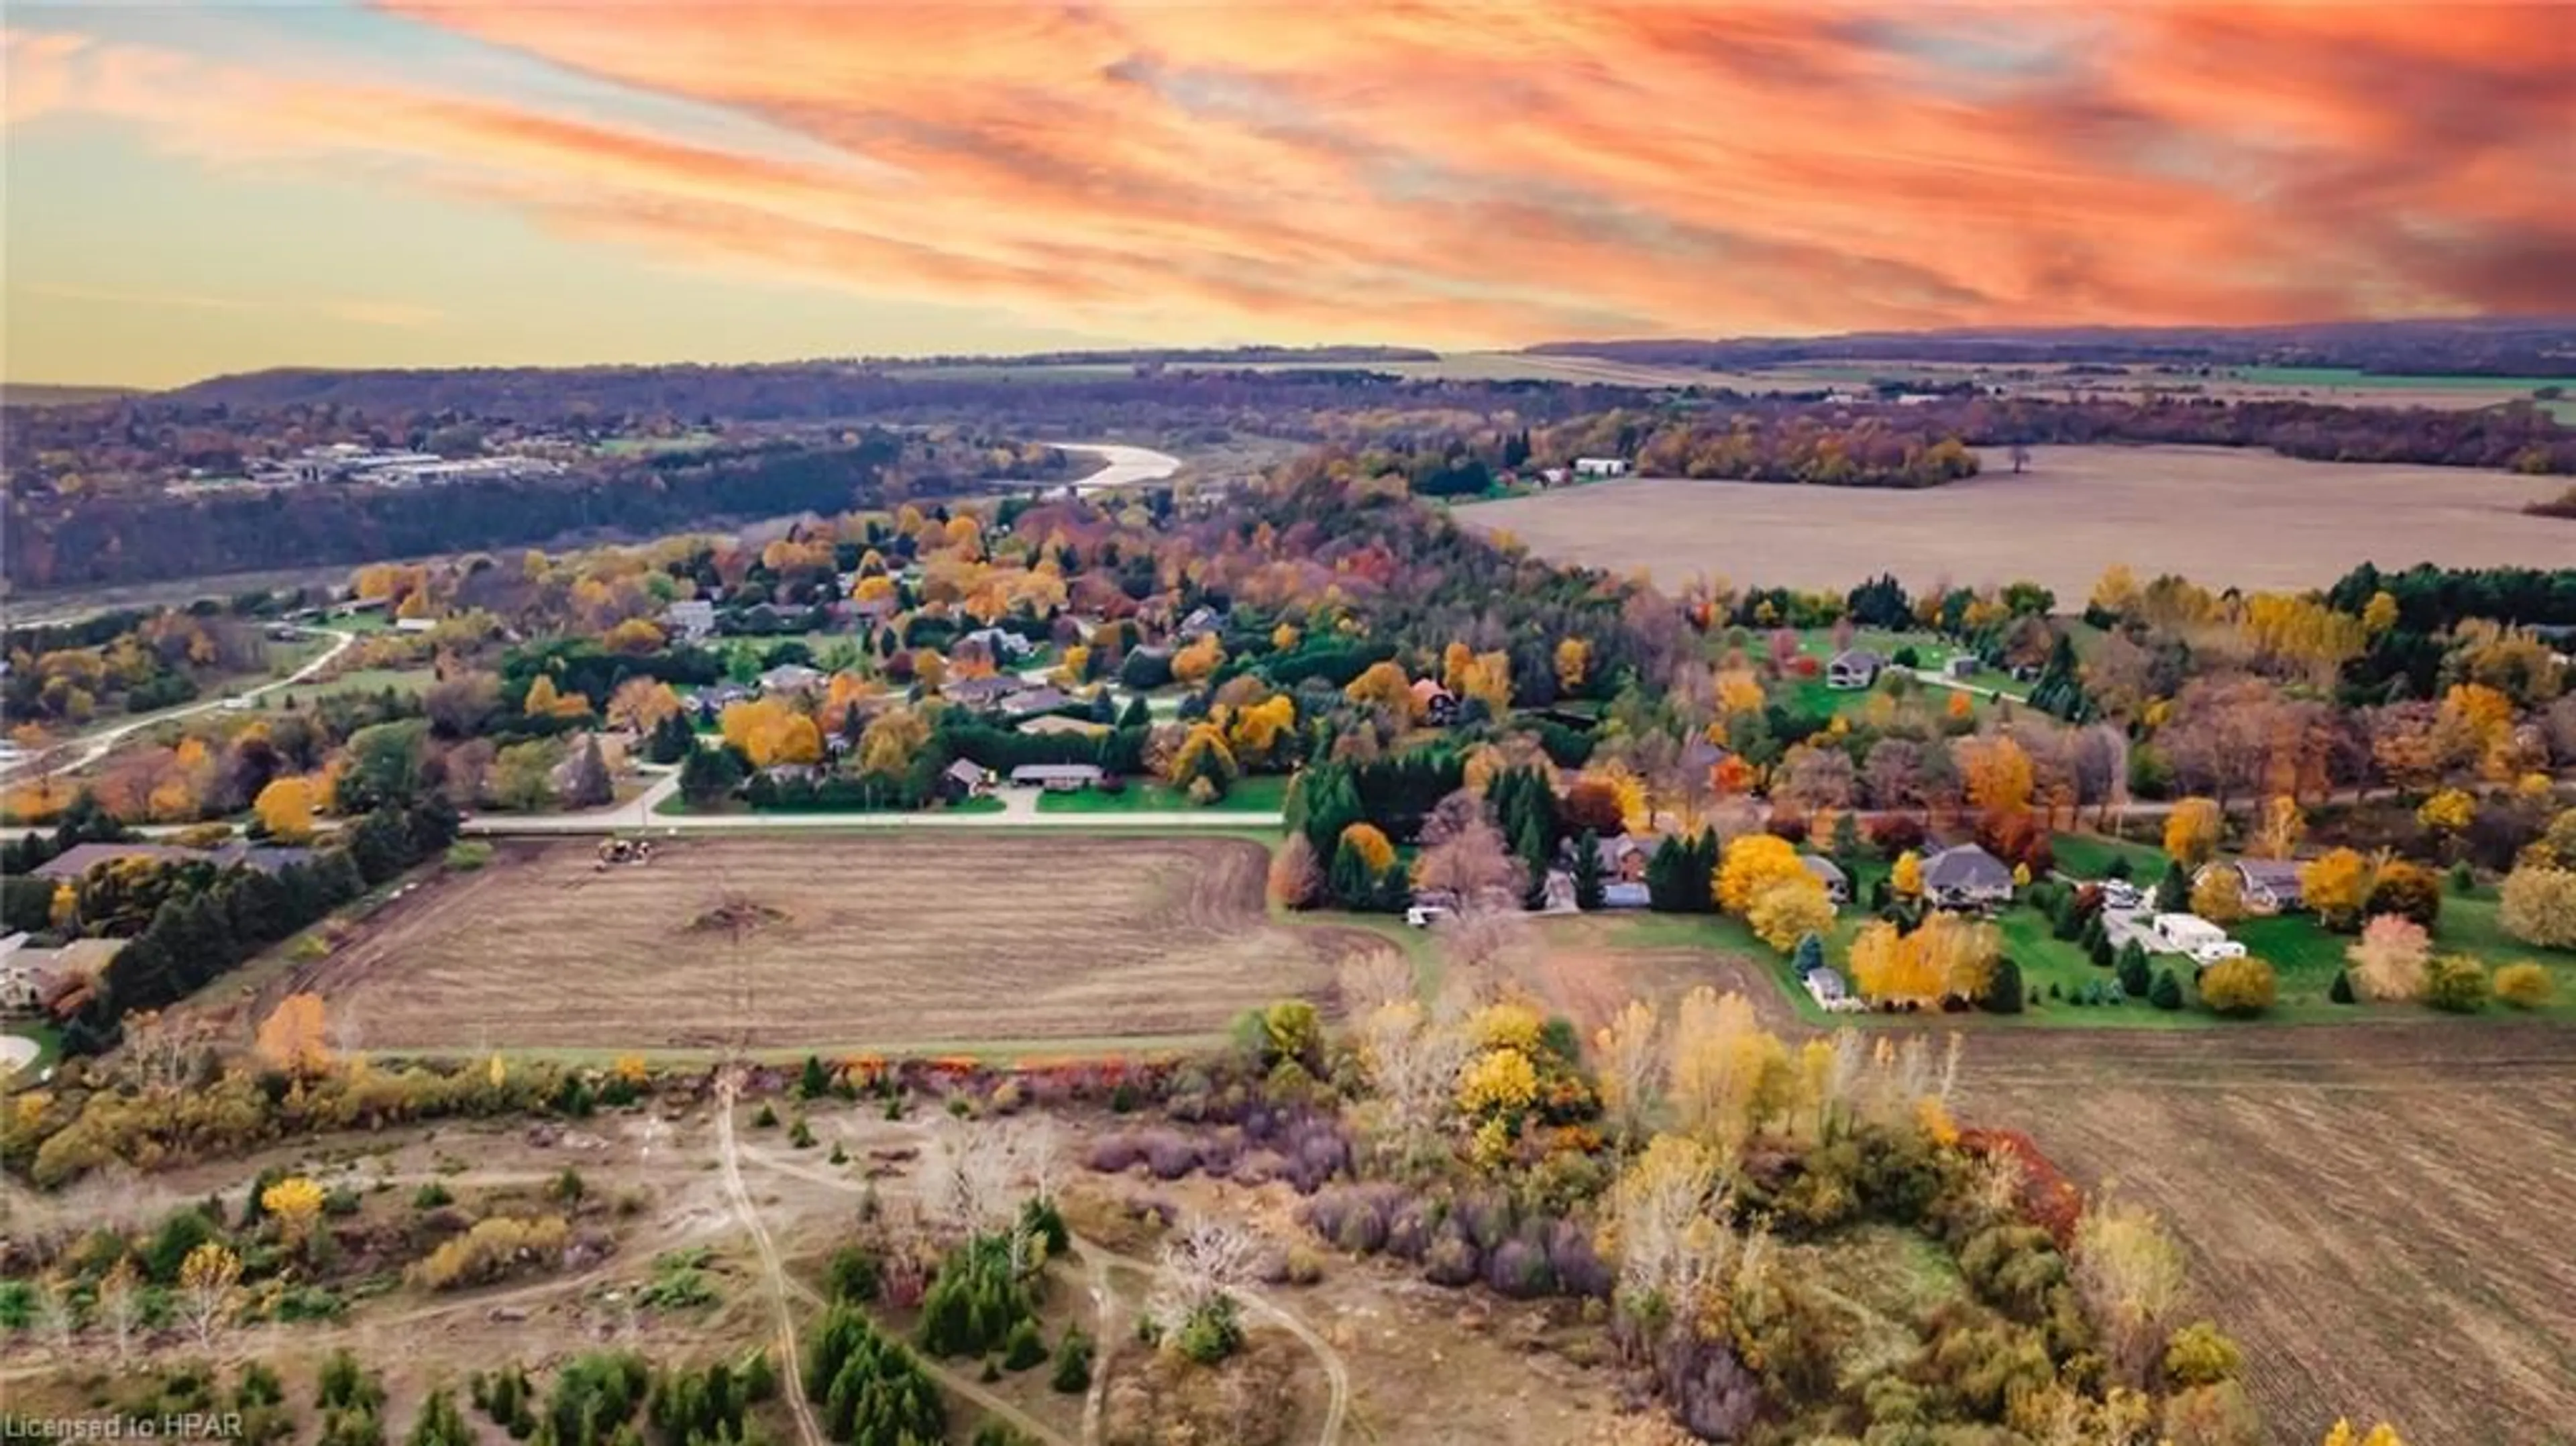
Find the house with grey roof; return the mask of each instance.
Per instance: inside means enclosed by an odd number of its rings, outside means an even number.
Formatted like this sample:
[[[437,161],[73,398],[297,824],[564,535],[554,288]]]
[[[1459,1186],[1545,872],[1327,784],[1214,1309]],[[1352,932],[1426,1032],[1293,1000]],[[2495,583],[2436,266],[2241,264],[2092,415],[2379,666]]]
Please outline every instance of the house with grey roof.
[[[1938,906],[1955,909],[1982,908],[2010,902],[2013,888],[2012,870],[1980,846],[1970,843],[1942,850],[1923,859],[1921,869],[1925,894]]]
[[[2304,904],[2298,864],[2293,860],[2243,858],[2206,864],[2194,876],[2195,884],[2222,870],[2233,872],[2237,877],[2243,902],[2250,912],[2267,915],[2301,910]]]
[[[1825,672],[1827,687],[1840,690],[1867,689],[1873,685],[1878,674],[1887,665],[1885,659],[1875,652],[1863,649],[1846,649],[1835,654],[1827,663]]]
[[[1801,855],[1801,863],[1823,886],[1828,900],[1839,907],[1850,902],[1850,882],[1848,876],[1834,861],[1820,854],[1808,853]]]

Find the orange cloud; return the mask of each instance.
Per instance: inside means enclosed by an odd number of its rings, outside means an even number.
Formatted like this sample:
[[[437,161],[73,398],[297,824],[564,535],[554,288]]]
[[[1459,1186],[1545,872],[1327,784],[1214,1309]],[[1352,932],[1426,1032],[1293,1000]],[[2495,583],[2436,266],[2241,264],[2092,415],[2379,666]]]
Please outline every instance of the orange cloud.
[[[393,13],[639,93],[727,111],[805,142],[763,154],[492,97],[425,92],[397,81],[289,81],[64,37],[10,38],[10,75],[38,77],[33,107],[121,114],[210,156],[363,155],[397,160],[434,186],[520,208],[561,230],[683,261],[909,299],[963,300],[1160,336],[1393,337],[1447,343],[1515,342],[1562,334],[1795,330],[2017,321],[2254,321],[2449,311],[2576,311],[2576,28],[2547,6],[1523,4],[1509,0],[1180,6],[1137,0],[1073,7],[691,3],[644,0],[553,7],[395,0]]]

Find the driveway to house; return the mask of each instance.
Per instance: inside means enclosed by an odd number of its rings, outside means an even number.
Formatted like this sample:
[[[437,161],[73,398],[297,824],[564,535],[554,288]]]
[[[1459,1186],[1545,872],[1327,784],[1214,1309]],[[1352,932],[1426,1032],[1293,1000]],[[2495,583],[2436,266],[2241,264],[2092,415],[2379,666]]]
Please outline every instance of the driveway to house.
[[[306,681],[338,658],[356,641],[356,633],[335,629],[303,629],[307,632],[326,634],[336,639],[332,647],[288,676],[255,687],[142,716],[86,736],[64,746],[76,750],[48,764],[60,750],[49,750],[0,773],[11,781],[29,781],[72,772],[97,762],[128,736],[147,728],[221,708],[233,698],[253,698]]]
[[[475,814],[464,820],[460,831],[469,836],[578,835],[658,831],[668,834],[715,832],[767,832],[804,829],[1054,829],[1080,831],[1140,829],[1255,829],[1284,827],[1284,816],[1277,811],[1197,810],[1044,813],[1037,810],[1038,790],[1006,787],[997,791],[1005,806],[1000,812],[839,812],[655,813],[655,809],[678,790],[677,770],[666,770],[639,798],[603,809],[557,814]]]
[[[1078,496],[1167,479],[1183,465],[1178,458],[1155,450],[1123,444],[1101,443],[1097,444],[1059,444],[1062,451],[1087,453],[1105,458],[1109,466],[1071,485]]]

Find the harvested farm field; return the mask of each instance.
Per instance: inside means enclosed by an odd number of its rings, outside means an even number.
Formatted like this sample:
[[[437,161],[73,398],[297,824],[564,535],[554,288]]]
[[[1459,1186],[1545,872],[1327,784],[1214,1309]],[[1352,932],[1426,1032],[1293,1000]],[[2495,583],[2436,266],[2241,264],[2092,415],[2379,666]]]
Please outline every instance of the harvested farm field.
[[[2190,1251],[2195,1313],[2214,1317],[2244,1345],[2250,1385],[2277,1442],[2315,1442],[2339,1416],[2392,1422],[2405,1440],[2460,1446],[2563,1446],[2576,1440],[2576,1258],[2566,1247],[2567,1222],[2576,1216],[2576,1032],[2550,1025],[2252,1029],[2180,1034],[1982,1033],[1971,1038],[1960,1079],[1962,1119],[2027,1130],[2054,1162],[2088,1190],[2108,1184],[2163,1215]]]
[[[1213,1035],[1243,1008],[1294,994],[1325,1000],[1344,954],[1392,947],[1368,932],[1272,924],[1262,899],[1267,853],[1257,842],[1223,839],[966,837],[905,834],[682,840],[663,845],[649,864],[597,868],[590,841],[508,843],[484,869],[437,879],[370,918],[363,932],[280,986],[314,991],[373,1050],[789,1048],[868,1050],[1147,1043]]]
[[[2302,461],[2262,450],[2155,446],[2034,447],[2027,472],[2014,476],[2001,450],[1986,449],[1981,476],[1934,489],[1894,490],[1654,478],[1621,480],[1461,507],[1460,518],[1482,529],[1507,529],[1544,557],[1625,572],[1642,567],[1669,588],[1705,572],[1742,584],[1842,590],[1884,570],[1919,588],[1942,578],[1969,586],[2028,578],[2046,585],[2069,607],[2080,603],[2107,565],[2125,563],[2141,578],[2172,571],[2207,586],[2294,590],[2327,585],[2365,559],[2391,569],[2426,561],[2455,566],[2557,566],[2576,553],[2576,524],[2523,514],[2521,507],[2562,493],[2566,481],[2460,468]]]

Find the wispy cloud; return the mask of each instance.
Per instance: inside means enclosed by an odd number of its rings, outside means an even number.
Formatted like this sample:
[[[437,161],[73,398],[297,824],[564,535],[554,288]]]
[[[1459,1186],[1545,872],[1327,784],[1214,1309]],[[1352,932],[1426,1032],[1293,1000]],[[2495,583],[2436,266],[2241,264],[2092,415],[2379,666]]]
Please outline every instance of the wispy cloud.
[[[391,68],[326,79],[73,35],[11,36],[8,73],[30,116],[64,110],[119,117],[211,162],[284,157],[369,161],[448,195],[513,208],[564,234],[681,262],[907,300],[930,297],[1159,335],[1398,336],[1442,342],[1513,342],[1572,331],[1796,330],[2000,321],[2250,321],[2430,311],[2576,310],[2576,27],[2550,6],[1992,5],[1591,3],[1175,5],[1139,0],[1083,6],[698,3],[644,0],[537,6],[393,0],[387,13],[511,59],[739,127],[655,126],[649,105],[595,109],[503,90],[434,89]],[[434,321],[365,304],[378,325]]]
[[[414,329],[435,326],[444,321],[444,313],[433,307],[388,300],[341,300],[326,304],[322,309],[324,314],[335,319],[371,326]]]
[[[203,311],[244,311],[252,309],[252,303],[235,298],[174,292],[99,287],[64,283],[32,282],[23,288],[33,296],[117,307]]]

